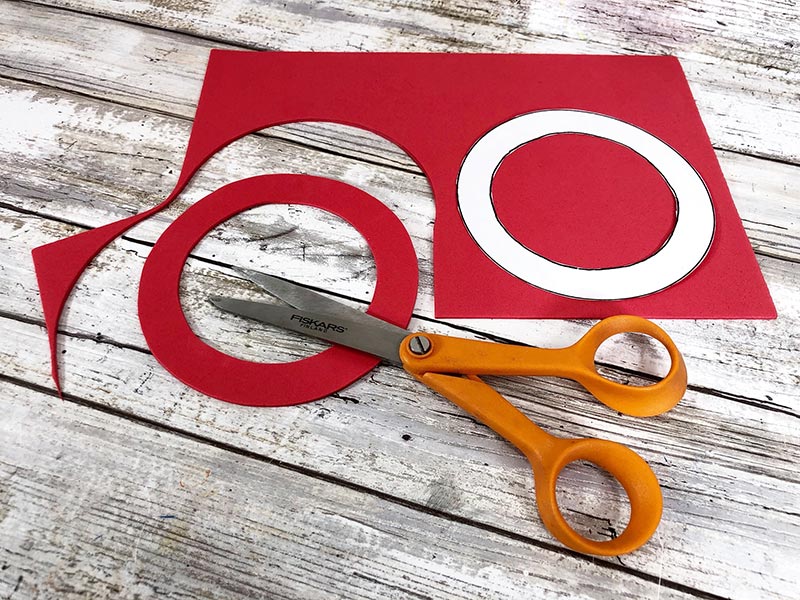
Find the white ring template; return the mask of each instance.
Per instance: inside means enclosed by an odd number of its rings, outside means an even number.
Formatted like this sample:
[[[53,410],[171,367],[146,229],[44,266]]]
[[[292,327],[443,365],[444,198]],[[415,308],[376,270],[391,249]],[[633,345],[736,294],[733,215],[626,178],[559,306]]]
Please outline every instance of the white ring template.
[[[660,291],[678,282],[694,270],[706,256],[714,237],[715,219],[711,197],[700,175],[678,152],[653,135],[633,125],[602,114],[570,109],[536,111],[512,118],[489,131],[475,143],[465,157],[458,175],[457,188],[458,207],[465,225],[475,242],[498,266],[533,286],[567,297],[592,300],[613,300],[640,297]],[[584,134],[612,141],[627,147],[647,160],[661,175],[671,190],[676,204],[676,223],[668,239],[659,250],[643,260],[629,265],[609,268],[587,269],[560,264],[532,251],[514,239],[500,222],[494,208],[491,192],[493,178],[504,158],[520,146],[543,137],[566,133]]]

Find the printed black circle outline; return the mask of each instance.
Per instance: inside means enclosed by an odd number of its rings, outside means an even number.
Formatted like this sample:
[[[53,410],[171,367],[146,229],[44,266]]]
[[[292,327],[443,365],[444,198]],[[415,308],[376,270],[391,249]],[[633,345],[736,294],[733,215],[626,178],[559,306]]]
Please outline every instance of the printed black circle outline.
[[[676,200],[675,191],[660,171],[646,158],[632,150],[629,146],[607,138],[582,132],[565,131],[557,133],[545,135],[530,141],[536,141],[550,137],[567,134],[581,135],[587,137],[591,137],[612,143],[630,150],[650,165],[656,172],[664,183],[668,187],[673,200],[674,212],[677,221],[680,208]],[[657,249],[642,259],[635,260],[624,264],[611,267],[582,267],[548,258],[546,260],[564,267],[588,271],[594,271],[631,266],[639,263],[660,251],[671,238],[674,231],[674,226],[666,238]],[[492,184],[496,175],[506,158],[516,151],[530,142],[525,142],[516,146],[506,154],[497,165],[492,174]],[[497,220],[506,232],[519,243],[524,246],[524,244],[516,238],[500,219],[496,209],[493,194],[490,199]]]
[[[710,192],[705,182],[695,168],[673,147],[643,128],[614,117],[591,111],[576,109],[546,109],[517,115],[495,126],[480,136],[472,145],[462,160],[456,180],[457,207],[465,228],[473,241],[490,260],[504,271],[536,288],[564,297],[580,300],[609,301],[638,298],[657,293],[685,279],[701,264],[708,254],[716,232],[716,216]],[[696,262],[681,275],[659,288],[641,293],[621,296],[595,297],[578,296],[554,289],[532,281],[511,270],[488,252],[475,236],[469,225],[462,209],[461,181],[465,166],[475,148],[488,136],[498,128],[518,119],[541,113],[577,113],[595,116],[613,121],[641,132],[672,152],[696,177],[704,189],[710,209],[711,222],[706,245]],[[518,144],[507,151],[494,166],[489,181],[489,203],[497,223],[509,238],[526,252],[566,271],[582,271],[586,272],[615,271],[632,267],[651,259],[662,251],[672,239],[680,216],[680,202],[673,186],[661,170],[650,160],[635,149],[624,143],[606,136],[577,131],[565,130],[547,133]],[[675,201],[675,223],[668,237],[656,251],[644,258],[622,266],[601,268],[583,268],[554,261],[531,250],[519,242],[507,229],[500,220],[497,214],[491,192],[491,185],[503,160],[520,147],[535,140],[561,134],[575,134],[591,136],[610,141],[627,148],[642,158],[651,165],[666,183]]]

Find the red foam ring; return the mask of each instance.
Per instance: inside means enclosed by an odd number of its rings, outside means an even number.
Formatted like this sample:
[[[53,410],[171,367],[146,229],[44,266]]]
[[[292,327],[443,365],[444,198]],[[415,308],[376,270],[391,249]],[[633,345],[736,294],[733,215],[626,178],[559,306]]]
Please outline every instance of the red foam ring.
[[[312,357],[288,363],[270,364],[247,361],[225,354],[203,342],[190,328],[180,304],[179,287],[182,269],[191,251],[210,230],[240,212],[266,204],[296,204],[320,208],[341,217],[362,234],[371,249],[376,265],[376,288],[368,313],[400,326],[407,326],[415,304],[418,281],[417,259],[409,236],[403,225],[389,208],[366,192],[341,182],[314,176],[281,174],[253,177],[228,184],[191,206],[162,234],[149,255],[143,270],[139,290],[139,316],[142,329],[152,353],[167,370],[184,383],[205,394],[232,403],[254,406],[288,406],[319,399],[345,387],[371,370],[380,361],[376,357],[336,345]]]

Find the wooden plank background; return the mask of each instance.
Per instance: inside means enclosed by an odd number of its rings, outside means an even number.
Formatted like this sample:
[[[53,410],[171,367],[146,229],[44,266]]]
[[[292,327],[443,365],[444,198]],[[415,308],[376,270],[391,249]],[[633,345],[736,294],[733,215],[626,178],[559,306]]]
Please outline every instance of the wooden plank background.
[[[800,9],[794,1],[604,2],[300,2],[145,0],[16,2],[0,1],[0,268],[0,597],[5,598],[796,598],[800,587],[799,415],[800,411],[800,150],[800,35]],[[393,366],[383,365],[331,398],[295,408],[259,409],[228,405],[194,392],[168,375],[147,350],[136,316],[136,285],[146,254],[163,229],[191,203],[228,182],[261,173],[311,173],[351,182],[385,202],[408,228],[420,259],[420,288],[413,325],[440,332],[557,347],[575,340],[591,323],[583,321],[433,320],[431,267],[432,198],[425,176],[401,150],[365,131],[326,124],[294,124],[249,135],[213,157],[172,207],[135,228],[101,254],[81,279],[64,315],[60,343],[65,399],[54,396],[41,310],[30,258],[32,248],[140,211],[165,197],[176,181],[211,47],[274,50],[631,53],[673,54],[679,56],[778,310],[776,321],[663,321],[687,359],[691,385],[683,402],[665,416],[640,420],[614,414],[569,381],[497,377],[490,381],[545,429],[571,436],[600,436],[627,444],[649,461],[663,485],[664,519],[654,539],[634,554],[603,560],[567,551],[548,535],[535,513],[531,475],[524,459],[502,440]],[[310,355],[323,345],[220,314],[205,299],[224,288],[248,297],[258,292],[227,268],[238,263],[338,293],[363,306],[374,286],[374,265],[364,241],[336,218],[311,208],[265,207],[238,216],[212,232],[194,251],[183,277],[183,307],[202,338],[235,356],[273,362]],[[623,493],[601,473],[580,465],[566,470],[559,496],[567,518],[582,530],[606,538],[625,525]],[[638,383],[665,371],[666,354],[644,339],[628,336],[606,345],[599,359],[608,374]]]

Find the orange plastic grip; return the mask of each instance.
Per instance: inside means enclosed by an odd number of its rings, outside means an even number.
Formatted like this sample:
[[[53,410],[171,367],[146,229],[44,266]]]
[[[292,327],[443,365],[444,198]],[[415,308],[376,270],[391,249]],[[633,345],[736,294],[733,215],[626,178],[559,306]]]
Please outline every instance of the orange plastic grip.
[[[687,384],[687,375],[684,360],[674,343],[662,329],[650,321],[636,316],[622,315],[604,319],[591,328],[581,339],[570,347],[558,349],[544,349],[465,339],[426,333],[421,335],[431,341],[432,349],[422,358],[408,352],[403,359],[405,368],[413,374],[421,372],[505,375],[533,375],[562,377],[578,381],[599,400],[614,410],[633,416],[651,416],[663,413],[677,404],[684,395]],[[632,386],[610,381],[598,373],[594,361],[596,351],[605,340],[619,333],[641,333],[651,336],[665,346],[671,359],[671,366],[667,375],[655,384],[644,386]]]
[[[612,556],[634,551],[649,539],[659,524],[663,506],[661,491],[656,476],[644,460],[629,448],[613,442],[595,439],[563,439],[548,435],[492,388],[479,379],[478,374],[511,375],[548,375],[569,378],[579,382],[601,401],[615,410],[634,416],[650,416],[670,410],[682,397],[687,385],[686,368],[682,356],[668,335],[654,323],[638,317],[622,315],[602,320],[570,347],[561,349],[541,349],[469,340],[432,334],[410,334],[401,345],[400,357],[409,373],[456,404],[516,446],[529,460],[533,469],[539,513],[547,529],[567,547],[589,554]],[[629,523],[620,536],[608,541],[591,540],[577,533],[566,521],[558,508],[556,490],[557,477],[566,465],[578,459],[592,462],[615,477],[626,491],[631,506]],[[610,337],[624,332],[636,332],[652,336],[666,347],[672,362],[668,375],[654,385],[635,387],[608,381],[597,372],[594,361],[597,348]],[[409,342],[419,335],[430,341],[430,348],[421,356],[411,352]]]
[[[516,446],[528,458],[533,470],[538,510],[544,524],[554,537],[566,546],[577,551],[594,555],[613,556],[630,552],[640,547],[651,537],[659,524],[662,512],[662,496],[657,478],[645,461],[631,450],[617,443],[594,439],[562,439],[550,435],[536,425],[492,388],[475,376],[462,377],[435,373],[412,373],[415,377],[471,414]],[[559,474],[567,464],[577,460],[587,460],[604,469],[617,479],[626,491],[630,504],[630,521],[619,537],[605,541],[596,541],[580,535],[566,522],[557,504],[556,485]]]
[[[599,400],[611,408],[628,415],[642,417],[658,415],[671,409],[682,399],[687,387],[687,373],[685,363],[679,350],[666,332],[651,321],[631,315],[619,315],[601,320],[595,325],[577,342],[569,348],[584,368],[576,370],[573,378],[580,383]],[[595,355],[601,344],[611,337],[621,333],[639,333],[647,335],[661,342],[666,349],[671,359],[671,366],[666,376],[656,383],[645,386],[632,386],[610,381],[598,373],[594,361]]]

